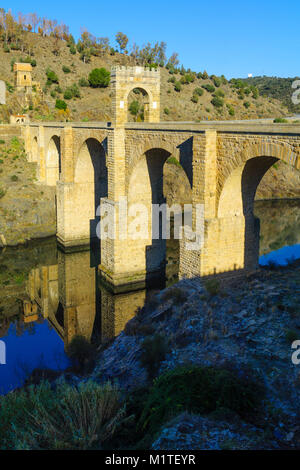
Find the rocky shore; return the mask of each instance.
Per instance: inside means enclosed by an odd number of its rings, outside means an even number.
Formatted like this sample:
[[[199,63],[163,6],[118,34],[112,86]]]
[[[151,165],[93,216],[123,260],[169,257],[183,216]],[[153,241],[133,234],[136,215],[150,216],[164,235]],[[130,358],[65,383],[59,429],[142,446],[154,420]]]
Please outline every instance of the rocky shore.
[[[204,285],[198,280],[185,280],[166,290],[156,294],[137,315],[127,325],[125,329],[106,350],[100,353],[92,378],[98,382],[115,381],[122,390],[131,393],[138,389],[151,388],[153,377],[149,378],[149,367],[145,366],[145,342],[152,342],[153,347],[158,349],[156,335],[162,335],[165,349],[161,356],[153,354],[148,361],[158,361],[155,377],[177,368],[190,366],[222,368],[232,371],[238,376],[255,376],[255,380],[265,389],[261,414],[250,421],[241,419],[237,414],[224,410],[218,416],[196,415],[184,410],[163,426],[154,437],[151,445],[153,449],[227,449],[300,448],[300,366],[292,363],[292,343],[300,337],[300,263],[274,270],[264,269],[244,282],[225,286],[219,285],[213,280]]]

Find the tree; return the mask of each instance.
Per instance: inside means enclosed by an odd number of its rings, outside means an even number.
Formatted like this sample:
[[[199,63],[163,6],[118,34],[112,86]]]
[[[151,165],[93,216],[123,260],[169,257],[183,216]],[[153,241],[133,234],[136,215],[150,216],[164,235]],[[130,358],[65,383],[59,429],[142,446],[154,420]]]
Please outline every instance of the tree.
[[[36,13],[30,13],[29,16],[30,22],[33,27],[33,31],[36,32],[36,28],[40,22],[41,21],[39,17],[38,17]]]
[[[65,101],[58,99],[56,101],[55,108],[57,109],[64,110],[64,112],[67,108],[67,103]]]
[[[119,45],[120,51],[123,52],[125,51],[127,45],[129,40],[125,33],[121,33],[123,32],[118,32],[116,35],[116,41]]]
[[[136,117],[139,111],[140,107],[138,101],[132,101],[129,107],[129,110],[132,115]]]
[[[179,63],[178,56],[178,52],[177,54],[176,52],[172,54],[168,61],[168,64],[172,65],[170,66],[176,67]]]
[[[109,85],[110,79],[110,72],[104,68],[95,68],[97,69],[93,69],[89,75],[88,79],[91,87],[97,88],[98,87],[106,87]]]

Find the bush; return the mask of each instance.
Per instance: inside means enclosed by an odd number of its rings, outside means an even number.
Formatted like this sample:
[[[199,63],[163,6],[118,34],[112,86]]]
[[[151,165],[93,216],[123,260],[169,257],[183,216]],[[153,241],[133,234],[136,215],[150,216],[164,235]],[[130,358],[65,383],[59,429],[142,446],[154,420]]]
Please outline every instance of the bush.
[[[201,367],[193,366],[191,367],[181,367],[164,373],[155,381],[153,386],[150,390],[143,412],[139,421],[139,426],[153,433],[157,431],[164,422],[184,411],[192,412],[202,414],[212,412],[221,408],[226,408],[233,411],[245,419],[256,413],[260,406],[264,395],[264,390],[263,386],[247,378],[243,379],[236,376],[231,372],[225,369],[215,369],[211,367]]]
[[[167,343],[164,335],[157,334],[147,338],[143,341],[142,346],[142,351],[140,359],[142,366],[146,368],[149,378],[153,378],[157,375],[161,362],[165,359],[168,349]]]
[[[218,280],[216,279],[210,279],[205,282],[205,287],[208,293],[212,296],[217,295],[219,292],[220,288],[220,284]]]
[[[202,85],[202,87],[203,88],[209,92],[211,93],[215,92],[215,87],[213,85],[209,84],[206,84]]]
[[[89,75],[89,80],[90,86],[95,88],[100,87],[106,87],[109,85],[110,81],[110,72],[104,68],[95,68],[97,69],[93,69]]]
[[[219,87],[222,83],[221,79],[215,76],[213,76],[212,79],[215,86],[215,87]]]
[[[227,105],[228,109],[228,112],[230,116],[234,116],[235,115],[235,111],[233,107],[229,105]]]
[[[71,45],[69,51],[70,49],[70,53],[73,55],[77,54],[76,53],[76,47],[73,45]]]
[[[124,422],[125,410],[120,403],[120,397],[117,388],[109,384],[101,386],[91,381],[80,383],[77,388],[65,383],[58,384],[53,391],[49,383],[43,382],[37,386],[32,386],[18,392],[14,392],[0,398],[0,429],[1,447],[8,449],[31,449],[35,450],[42,449],[56,450],[71,449],[101,449],[104,442],[112,437],[117,427]]]
[[[211,101],[211,102],[215,107],[219,108],[223,107],[224,103],[223,99],[217,96],[215,96]]]
[[[180,92],[182,88],[181,83],[178,81],[176,81],[174,85],[174,89],[176,92]]]
[[[250,102],[247,101],[243,103],[244,106],[247,110],[250,106]]]
[[[169,109],[167,107],[165,108],[164,109],[164,113],[167,115],[171,114],[170,113]]]
[[[185,291],[178,287],[174,286],[167,289],[162,295],[162,300],[164,301],[173,300],[174,304],[176,305],[180,305],[184,303],[187,299],[187,295]],[[167,163],[175,163],[171,160],[171,156],[167,161],[169,162]],[[179,162],[176,159],[176,164],[181,166]]]
[[[0,187],[0,199],[4,197],[6,193],[6,190]]]
[[[129,111],[133,116],[137,116],[138,113],[140,108],[139,103],[139,102],[135,100],[133,101],[132,101],[129,107]]]
[[[64,65],[62,67],[63,72],[67,74],[70,73],[71,73],[71,69],[68,67]]]
[[[55,108],[57,109],[66,111],[67,107],[67,103],[65,101],[58,99],[56,101]]]
[[[202,96],[203,94],[204,93],[202,88],[197,87],[196,89],[195,87],[194,94],[195,95]]]
[[[46,72],[47,80],[47,84],[50,85],[53,83],[58,83],[59,81],[58,77],[55,73],[55,72],[48,68]]]
[[[17,182],[19,179],[17,175],[12,175],[10,179],[11,179],[12,182]]]
[[[82,87],[88,87],[89,85],[89,81],[85,78],[80,78],[78,84],[79,82],[79,86]]]
[[[225,98],[225,93],[222,89],[218,89],[215,93],[215,96],[223,98],[224,96]]]
[[[72,90],[69,89],[65,90],[64,95],[64,99],[70,100],[70,98],[71,100],[73,96],[71,91]]]
[[[272,121],[275,123],[288,123],[288,120],[283,118],[276,118]]]

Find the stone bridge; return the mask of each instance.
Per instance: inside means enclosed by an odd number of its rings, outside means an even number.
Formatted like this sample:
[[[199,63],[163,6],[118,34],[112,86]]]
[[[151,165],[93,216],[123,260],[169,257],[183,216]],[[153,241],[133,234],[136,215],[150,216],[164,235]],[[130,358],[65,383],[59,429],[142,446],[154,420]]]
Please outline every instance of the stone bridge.
[[[247,274],[258,267],[259,221],[253,216],[253,206],[256,190],[263,176],[278,159],[300,170],[300,126],[293,124],[277,124],[255,121],[251,122],[165,123],[159,122],[159,72],[135,68],[117,68],[112,70],[113,123],[33,123],[22,128],[28,158],[37,164],[39,181],[57,187],[57,238],[60,245],[66,250],[87,246],[96,239],[96,228],[99,222],[98,207],[100,203],[115,210],[115,214],[119,214],[122,199],[126,196],[129,209],[132,204],[142,203],[149,208],[150,217],[144,223],[149,227],[148,235],[124,239],[116,220],[114,238],[107,238],[99,242],[99,263],[102,274],[112,285],[125,285],[149,279],[161,271],[165,262],[165,241],[152,237],[152,203],[160,204],[165,201],[162,183],[165,163],[171,156],[181,164],[180,170],[190,189],[193,208],[193,232],[202,231],[203,243],[200,249],[188,250],[185,235],[180,242],[180,277],[208,276],[218,274],[224,276]],[[135,88],[143,88],[149,99],[145,107],[145,123],[127,123],[127,99],[130,91]],[[203,208],[201,229],[196,226],[196,207],[200,204]],[[126,220],[130,225],[130,214]]]

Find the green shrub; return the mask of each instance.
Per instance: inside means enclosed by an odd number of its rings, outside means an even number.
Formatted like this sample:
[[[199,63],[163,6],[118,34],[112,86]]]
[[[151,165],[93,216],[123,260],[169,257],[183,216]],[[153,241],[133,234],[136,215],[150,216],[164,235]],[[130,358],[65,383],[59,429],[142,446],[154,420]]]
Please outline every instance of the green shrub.
[[[225,93],[222,89],[218,89],[217,91],[216,89],[215,96],[223,98],[224,96],[225,98]]]
[[[79,86],[82,87],[89,87],[89,81],[85,78],[80,78],[78,84],[79,82]]]
[[[6,193],[6,190],[0,187],[0,199],[4,197]]]
[[[64,99],[65,99],[69,100],[73,98],[73,97],[72,93],[70,89],[66,89],[68,90],[65,90],[64,95]]]
[[[176,305],[180,305],[184,303],[187,299],[187,294],[182,288],[174,286],[167,289],[162,295],[162,300],[164,301],[173,300],[174,304]],[[181,166],[179,162],[176,163],[180,165]],[[169,157],[168,161],[168,163],[170,159]]]
[[[219,108],[223,107],[224,103],[223,99],[217,96],[215,96],[211,101],[211,102],[215,107]]]
[[[110,81],[110,72],[104,68],[95,68],[97,69],[93,69],[89,75],[89,80],[90,86],[95,88],[98,87],[106,87],[109,85]]]
[[[194,92],[194,95],[202,96],[203,94],[204,93],[202,88],[197,87],[196,89],[195,87],[193,94]]]
[[[67,74],[71,73],[71,69],[67,66],[63,65],[62,68],[63,72],[66,74]]]
[[[120,403],[120,397],[117,388],[109,384],[101,386],[91,381],[80,383],[77,388],[65,383],[58,384],[53,391],[49,383],[43,382],[37,386],[31,386],[24,390],[14,392],[0,398],[0,447],[6,449],[31,449],[35,450],[42,449],[56,450],[71,449],[101,449],[104,442],[110,439],[116,431],[116,427],[124,423],[125,409]]]
[[[218,280],[216,279],[210,279],[205,282],[205,287],[208,293],[212,296],[217,295],[219,292],[220,288],[220,284]]]
[[[170,110],[166,107],[164,108],[164,112],[167,116],[168,115],[170,114]]]
[[[198,97],[198,96],[194,94],[193,96],[192,94],[191,101],[194,103],[198,103],[199,98]]]
[[[272,121],[275,123],[288,123],[288,120],[283,118],[276,118]]]
[[[215,92],[215,87],[213,85],[209,84],[206,84],[202,85],[202,87],[203,88],[209,92],[211,93]]]
[[[157,334],[147,338],[143,341],[142,346],[142,350],[141,354],[140,359],[142,366],[146,368],[149,377],[154,378],[157,374],[161,363],[165,358],[168,351],[168,346],[164,335]]]
[[[260,406],[264,395],[264,391],[263,386],[249,379],[242,379],[226,369],[215,369],[211,367],[202,367],[192,366],[190,367],[181,367],[164,373],[155,381],[153,386],[150,390],[143,412],[139,421],[139,425],[143,430],[147,429],[152,433],[156,432],[161,426],[165,422],[171,418],[185,411],[201,414],[209,413],[221,408],[226,408],[233,411],[246,420],[252,415],[256,413]]]
[[[250,102],[247,101],[243,103],[244,106],[247,110],[250,106]]]
[[[212,79],[215,86],[215,87],[219,87],[222,83],[221,79],[215,76],[213,76]]]
[[[182,168],[181,164],[180,163],[175,157],[171,156],[167,159],[167,163],[170,164],[172,164],[177,166],[181,168]]]
[[[132,101],[129,107],[129,111],[133,116],[137,116],[138,113],[140,109],[140,106],[138,101],[134,100],[135,101]]]
[[[55,98],[56,97],[56,93],[53,89],[50,94],[51,97]]]
[[[56,101],[55,108],[60,110],[64,110],[64,112],[67,108],[67,103],[65,101],[58,99]]]
[[[47,84],[50,85],[53,83],[58,83],[59,81],[58,77],[55,72],[48,68],[46,72],[47,80]]]
[[[76,47],[73,45],[71,45],[69,51],[70,49],[70,53],[73,55],[77,54],[76,53]]]
[[[229,115],[232,116],[236,115],[235,114],[235,111],[233,107],[231,105],[227,105]]]
[[[182,88],[181,83],[178,81],[176,81],[174,85],[174,89],[176,92],[180,92]]]
[[[19,179],[17,175],[12,175],[10,179],[11,179],[12,182],[17,182]]]

